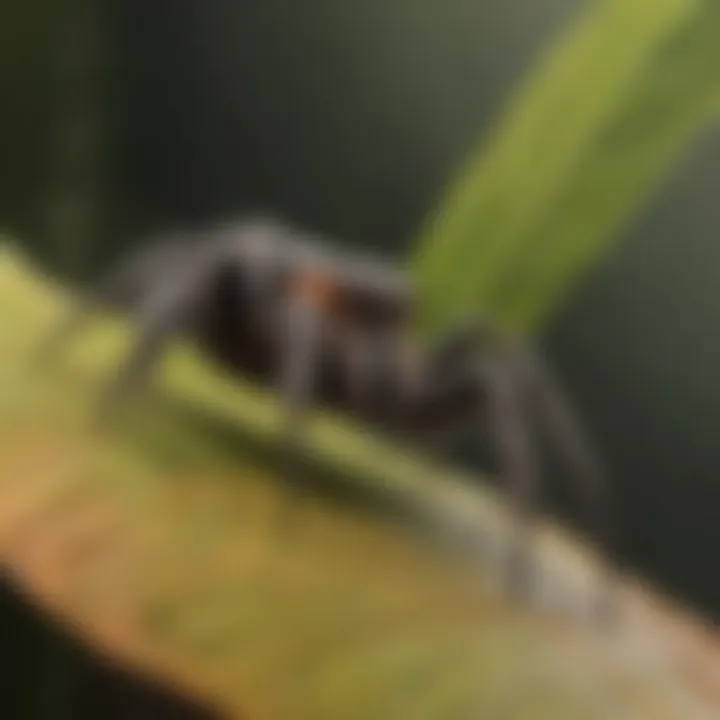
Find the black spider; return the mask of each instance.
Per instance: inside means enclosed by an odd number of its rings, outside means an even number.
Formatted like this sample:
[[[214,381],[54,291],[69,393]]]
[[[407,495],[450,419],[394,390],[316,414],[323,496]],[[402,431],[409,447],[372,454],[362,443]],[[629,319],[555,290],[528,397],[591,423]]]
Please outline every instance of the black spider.
[[[44,357],[80,326],[96,304],[129,309],[140,321],[140,340],[102,402],[102,418],[147,373],[169,339],[177,334],[190,335],[208,355],[234,372],[279,389],[287,408],[286,440],[289,448],[298,448],[306,414],[318,403],[417,436],[475,420],[492,439],[518,522],[518,540],[509,556],[508,575],[512,590],[523,597],[529,591],[530,565],[527,533],[538,498],[538,468],[530,428],[534,424],[569,470],[599,541],[609,544],[608,502],[606,482],[567,401],[538,354],[485,322],[472,322],[454,330],[434,348],[425,348],[412,338],[413,291],[406,275],[381,261],[340,250],[317,237],[273,218],[253,218],[206,228],[199,232],[178,232],[152,242],[96,288],[91,299],[62,326],[43,350]]]

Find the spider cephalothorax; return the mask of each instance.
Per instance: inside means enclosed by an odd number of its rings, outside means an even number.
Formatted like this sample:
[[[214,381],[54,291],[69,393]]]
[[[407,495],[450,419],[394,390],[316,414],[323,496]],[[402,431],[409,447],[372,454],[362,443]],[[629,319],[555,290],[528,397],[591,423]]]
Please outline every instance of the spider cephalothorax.
[[[51,347],[62,341],[95,304],[127,309],[139,322],[139,341],[104,399],[103,412],[110,412],[120,396],[147,373],[173,335],[191,336],[208,356],[232,371],[279,390],[287,407],[287,446],[297,447],[304,414],[320,403],[416,437],[473,420],[490,436],[521,527],[526,527],[537,499],[538,473],[532,429],[537,429],[565,461],[601,541],[608,541],[606,490],[601,473],[566,399],[537,353],[485,323],[473,322],[454,329],[433,348],[417,343],[412,334],[414,295],[407,275],[382,261],[342,251],[320,238],[272,218],[252,218],[192,232],[171,233],[150,243],[95,289],[89,303],[51,338]],[[525,543],[518,543],[510,577],[515,589],[526,590],[528,570]]]

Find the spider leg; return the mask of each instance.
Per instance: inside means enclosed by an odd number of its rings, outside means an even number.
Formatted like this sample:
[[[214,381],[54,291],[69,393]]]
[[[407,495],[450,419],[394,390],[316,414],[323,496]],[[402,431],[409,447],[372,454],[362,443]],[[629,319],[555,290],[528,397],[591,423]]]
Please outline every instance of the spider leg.
[[[613,543],[609,489],[604,471],[583,429],[569,400],[540,354],[527,351],[521,353],[522,364],[529,386],[531,408],[544,435],[551,445],[554,452],[572,478],[574,489],[583,505],[589,527],[605,551],[613,553]],[[610,583],[606,586],[598,598],[597,612],[600,617],[609,617],[613,612]]]
[[[392,329],[378,328],[367,330],[360,328],[349,336],[344,344],[345,358],[350,395],[354,407],[368,419],[391,424],[402,419],[400,415],[404,403],[409,403],[413,398],[409,395],[416,390],[412,385],[412,368],[403,353],[402,340],[398,339]]]
[[[374,386],[376,378],[377,364],[382,349],[376,345],[373,338],[357,333],[346,340],[346,358],[349,386],[354,405],[362,411],[370,410],[374,399]]]
[[[284,309],[279,377],[280,395],[285,404],[281,441],[281,458],[283,469],[292,497],[286,502],[282,503],[277,520],[277,527],[280,534],[292,533],[295,528],[294,522],[297,514],[297,503],[302,497],[300,482],[302,475],[302,446],[309,413],[312,409],[315,398],[317,373],[323,334],[322,309],[308,298],[292,292]]]
[[[149,287],[160,282],[162,277],[182,256],[185,247],[177,238],[155,243],[141,251],[132,255],[118,268],[102,279],[90,290],[87,298],[80,302],[40,345],[34,357],[36,364],[43,364],[56,355],[65,343],[87,323],[96,309],[102,308],[133,310],[142,302]]]
[[[120,401],[135,388],[148,372],[161,353],[170,336],[178,327],[181,316],[179,298],[175,298],[177,305],[170,302],[156,305],[152,303],[142,310],[140,321],[141,329],[139,339],[125,363],[121,367],[115,378],[105,389],[99,406],[97,420],[98,424],[104,424],[115,411]]]
[[[185,262],[172,268],[173,272],[147,295],[141,305],[138,314],[140,330],[139,339],[125,363],[121,366],[114,380],[107,386],[100,403],[97,420],[101,424],[111,417],[120,400],[133,391],[147,375],[161,354],[171,337],[189,328],[204,299],[204,293],[217,265],[211,247],[207,246],[185,257]]]
[[[487,394],[490,431],[495,444],[501,475],[505,480],[514,516],[514,537],[504,570],[511,594],[522,601],[529,601],[532,590],[532,565],[531,548],[533,520],[538,499],[538,464],[523,401],[521,385],[511,366],[499,358],[485,364],[483,378]]]
[[[283,430],[286,456],[291,464],[296,459],[302,440],[302,435],[307,414],[312,408],[314,400],[317,367],[320,356],[320,348],[322,340],[322,308],[304,296],[291,296],[285,310],[283,354],[281,359],[280,376],[281,391],[286,403],[286,411]]]

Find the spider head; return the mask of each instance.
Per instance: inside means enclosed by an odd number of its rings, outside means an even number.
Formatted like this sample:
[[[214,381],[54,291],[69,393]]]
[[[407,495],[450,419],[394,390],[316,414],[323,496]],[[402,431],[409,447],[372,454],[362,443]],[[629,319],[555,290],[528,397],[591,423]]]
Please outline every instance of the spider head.
[[[474,321],[456,324],[426,355],[422,370],[418,375],[411,396],[410,422],[415,426],[424,429],[444,428],[457,424],[462,424],[476,417],[485,400],[485,388],[481,376],[481,364],[484,357],[496,348],[500,340],[499,332],[486,323]]]
[[[457,373],[462,368],[471,368],[476,371],[479,360],[500,343],[501,339],[499,331],[487,322],[473,319],[456,323],[436,344],[430,353],[429,364],[432,374]]]

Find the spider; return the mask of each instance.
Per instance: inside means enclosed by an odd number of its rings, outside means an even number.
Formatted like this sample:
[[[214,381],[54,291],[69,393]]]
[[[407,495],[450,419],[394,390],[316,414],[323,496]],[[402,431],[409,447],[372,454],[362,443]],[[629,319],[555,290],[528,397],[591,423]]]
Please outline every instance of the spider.
[[[169,232],[153,239],[92,289],[89,297],[52,334],[41,355],[48,358],[100,306],[129,310],[139,322],[139,340],[101,400],[98,418],[109,418],[118,402],[146,376],[171,338],[179,334],[193,338],[205,354],[232,372],[278,390],[285,407],[284,445],[291,455],[300,450],[308,413],[319,404],[421,439],[472,422],[489,435],[516,519],[516,540],[507,556],[507,584],[512,595],[527,601],[532,582],[528,532],[538,501],[538,471],[533,426],[556,452],[574,482],[599,542],[609,543],[608,492],[604,474],[568,400],[538,352],[484,320],[460,323],[432,347],[425,346],[413,336],[414,295],[408,274],[379,259],[339,249],[324,238],[271,216],[259,216],[206,226],[200,230]]]

